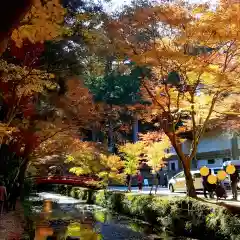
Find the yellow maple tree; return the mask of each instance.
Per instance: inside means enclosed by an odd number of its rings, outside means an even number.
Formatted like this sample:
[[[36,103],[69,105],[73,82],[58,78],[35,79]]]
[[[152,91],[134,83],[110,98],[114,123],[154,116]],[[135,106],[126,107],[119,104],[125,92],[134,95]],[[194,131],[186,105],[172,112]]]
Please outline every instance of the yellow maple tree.
[[[15,42],[18,47],[21,47],[24,39],[28,39],[33,43],[38,42],[42,43],[47,40],[51,40],[61,35],[62,31],[62,23],[64,19],[65,10],[60,3],[59,0],[43,0],[45,1],[38,0],[34,0],[31,8],[24,17],[17,28],[13,30],[11,37]]]
[[[240,49],[238,16],[240,7],[239,3],[228,4],[224,1],[220,1],[214,9],[207,4],[201,5],[184,5],[176,3],[156,5],[152,7],[137,9],[132,16],[126,15],[120,19],[114,20],[111,24],[110,34],[116,37],[116,46],[135,63],[142,66],[149,66],[152,70],[152,77],[142,76],[142,84],[144,89],[143,94],[153,102],[149,110],[149,115],[158,119],[163,130],[170,140],[182,164],[186,178],[187,196],[196,197],[190,169],[192,159],[196,156],[197,148],[202,136],[208,127],[211,120],[218,119],[223,115],[229,113],[232,103],[238,101],[236,97],[239,93],[240,82],[238,65]],[[181,132],[191,131],[193,137],[192,144],[187,155],[182,152],[182,137]],[[138,33],[142,33],[142,41],[137,41]],[[179,128],[180,121],[185,124]]]
[[[141,158],[141,155],[144,154],[144,149],[145,145],[144,142],[138,141],[140,142],[132,143],[126,143],[125,145],[119,146],[119,150],[122,155],[123,155],[124,163],[124,173],[130,177],[128,184],[128,190],[131,191],[131,187],[132,181],[133,176],[137,174],[138,171]]]
[[[21,108],[21,100],[24,98],[30,98],[36,94],[43,92],[46,89],[55,89],[56,85],[53,80],[54,75],[50,74],[45,71],[34,69],[29,70],[29,69],[12,64],[10,64],[3,60],[0,60],[0,83],[2,88],[1,95],[1,99],[5,105],[6,103],[8,108],[7,114],[2,122],[2,128],[4,125],[7,131],[0,131],[4,133],[9,132],[8,128],[15,129],[15,131],[20,124],[25,124],[25,122],[19,122],[15,117],[19,112]],[[5,134],[1,134],[1,138],[3,138]],[[3,88],[7,86],[7,89]]]
[[[171,143],[167,136],[165,135],[163,136],[162,136],[161,140],[156,142],[153,142],[149,144],[145,147],[145,156],[147,160],[147,165],[152,169],[153,179],[153,183],[155,183],[155,193],[157,192],[158,184],[157,174],[159,171],[165,164],[164,160],[171,156],[171,154],[166,151],[171,147]],[[150,190],[150,195],[152,191],[154,184],[152,184],[152,186]]]
[[[123,162],[119,156],[108,154],[106,146],[96,143],[77,141],[77,145],[75,145],[74,150],[70,149],[69,153],[66,159],[66,163],[73,164],[69,171],[79,176],[82,175],[90,175],[99,177],[101,180],[100,185],[104,186],[108,185],[109,181],[112,180],[122,182],[124,174],[119,173],[123,166]]]

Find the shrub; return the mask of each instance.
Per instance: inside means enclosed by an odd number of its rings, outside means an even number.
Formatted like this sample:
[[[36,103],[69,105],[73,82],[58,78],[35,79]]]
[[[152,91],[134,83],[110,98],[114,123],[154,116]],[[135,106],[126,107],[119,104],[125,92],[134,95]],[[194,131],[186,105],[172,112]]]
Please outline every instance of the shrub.
[[[240,218],[230,213],[229,211],[222,207],[202,202],[194,199],[182,197],[177,197],[169,199],[145,195],[135,195],[120,193],[98,191],[95,197],[95,203],[114,211],[139,218],[155,225],[178,235],[201,238],[207,237],[211,237],[215,239],[230,239],[233,235],[232,239],[236,239],[240,234],[239,223],[240,225]]]
[[[110,192],[105,190],[101,190],[94,193],[94,197],[93,199],[94,203],[110,210],[146,221],[156,226],[160,230],[167,230],[179,236],[187,236],[198,239],[201,238],[225,239],[239,239],[240,234],[240,230],[239,226],[240,222],[240,218],[236,214],[232,214],[228,209],[224,207],[185,197],[177,197],[167,198],[155,196],[126,194],[121,192]],[[89,190],[75,187],[71,189],[71,196],[80,199],[86,199],[89,194]]]
[[[36,187],[36,185],[35,185],[33,180],[29,178],[30,179],[25,179],[24,184],[23,191],[22,195],[25,197],[29,197],[34,191]]]

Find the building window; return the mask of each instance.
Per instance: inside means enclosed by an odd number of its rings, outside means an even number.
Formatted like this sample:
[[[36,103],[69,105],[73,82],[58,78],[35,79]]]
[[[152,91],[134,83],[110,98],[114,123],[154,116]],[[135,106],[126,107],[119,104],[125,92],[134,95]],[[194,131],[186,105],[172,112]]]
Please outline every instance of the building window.
[[[209,159],[208,162],[208,164],[215,164],[215,159]]]
[[[223,162],[230,161],[232,159],[230,158],[223,158]]]
[[[172,171],[176,171],[176,167],[175,162],[172,162],[171,165],[171,169]]]

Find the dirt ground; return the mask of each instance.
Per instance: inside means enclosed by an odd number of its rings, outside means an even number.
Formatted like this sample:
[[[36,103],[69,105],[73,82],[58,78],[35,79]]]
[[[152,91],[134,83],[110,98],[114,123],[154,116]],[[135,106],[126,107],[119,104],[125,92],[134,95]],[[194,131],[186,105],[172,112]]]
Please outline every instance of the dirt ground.
[[[23,232],[24,221],[24,217],[23,210],[19,202],[18,202],[16,206],[16,211],[11,211],[7,213],[5,211],[1,217],[0,215],[0,240],[20,240]]]

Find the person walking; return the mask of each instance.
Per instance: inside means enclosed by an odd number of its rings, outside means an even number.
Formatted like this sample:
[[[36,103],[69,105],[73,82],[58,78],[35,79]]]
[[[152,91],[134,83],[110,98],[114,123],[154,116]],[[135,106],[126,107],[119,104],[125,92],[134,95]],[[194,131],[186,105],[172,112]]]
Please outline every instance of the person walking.
[[[237,190],[237,184],[239,180],[239,176],[237,168],[233,174],[230,174],[231,188],[232,190],[233,200],[237,200],[238,193]]]
[[[207,176],[202,176],[202,181],[203,189],[204,197],[207,198],[208,198],[207,193],[209,191],[208,186],[208,181],[207,181],[209,174],[210,176],[210,170]]]
[[[151,196],[153,188],[155,185],[155,194],[156,194],[159,182],[158,177],[159,179],[159,173],[157,173],[159,172],[155,173],[151,176],[153,176],[152,181],[152,186],[151,187],[149,195],[150,194]]]
[[[131,178],[130,174],[127,174],[126,179],[127,192],[130,192],[131,188],[130,183]]]
[[[164,187],[168,187],[168,176],[166,171],[164,174]]]
[[[3,181],[0,181],[0,215],[2,215],[4,206],[4,204],[7,198],[7,194],[6,187],[4,185]]]
[[[142,176],[140,171],[139,170],[137,177],[138,187],[139,191],[142,191],[143,180],[143,176]]]
[[[17,198],[18,198],[20,193],[19,190],[19,185],[18,183],[14,183],[9,199],[9,210],[11,210],[15,211],[16,207]]]
[[[212,174],[212,170],[210,169],[209,168],[209,173],[206,178],[206,188],[209,194],[210,199],[211,198],[214,198],[214,193],[216,189],[216,182],[215,184],[211,184],[208,180],[208,177]]]

